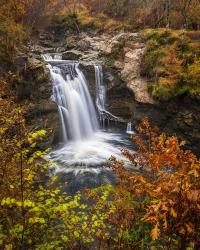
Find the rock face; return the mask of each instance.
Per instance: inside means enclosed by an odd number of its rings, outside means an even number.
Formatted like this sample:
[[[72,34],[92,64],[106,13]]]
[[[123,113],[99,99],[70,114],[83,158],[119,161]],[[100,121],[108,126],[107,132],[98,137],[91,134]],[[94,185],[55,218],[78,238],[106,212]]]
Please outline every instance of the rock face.
[[[67,51],[63,53],[62,54],[62,59],[65,60],[76,60],[74,61],[81,59],[83,55],[80,51],[76,50],[71,50]]]
[[[108,34],[91,34],[81,33],[79,34],[69,34],[61,40],[57,40],[51,35],[47,34],[40,39],[38,44],[33,46],[31,52],[32,58],[28,58],[27,71],[27,81],[30,85],[23,87],[21,99],[24,95],[32,100],[33,105],[27,114],[27,118],[30,124],[32,124],[32,120],[41,127],[45,127],[53,132],[49,140],[46,144],[50,145],[58,139],[59,133],[59,119],[56,105],[50,99],[52,88],[48,73],[45,66],[41,61],[40,56],[41,53],[61,52],[64,60],[75,60],[80,62],[80,67],[88,81],[89,88],[95,103],[96,97],[95,72],[93,64],[100,64],[103,66],[104,78],[107,88],[107,109],[114,115],[122,118],[126,121],[132,121],[136,123],[144,117],[148,117],[150,121],[159,126],[163,130],[170,134],[176,133],[179,138],[187,141],[187,147],[193,149],[195,153],[199,153],[200,141],[200,130],[199,119],[200,101],[192,99],[188,97],[182,97],[167,103],[160,103],[153,99],[149,93],[146,86],[146,79],[140,76],[140,66],[145,47],[142,36],[137,33],[121,33],[115,36]]]
[[[140,75],[140,65],[142,56],[144,52],[145,48],[143,44],[136,44],[136,48],[124,48],[124,57],[123,61],[116,61],[114,64],[115,67],[121,69],[121,78],[127,83],[127,87],[134,92],[135,99],[137,102],[154,104],[155,102],[151,96],[148,92],[146,88],[146,79],[142,78]]]
[[[195,99],[191,99],[191,98],[187,96],[183,96],[172,101],[165,103],[155,105],[143,104],[136,102],[134,106],[134,114],[133,121],[136,123],[140,121],[143,117],[147,117],[153,124],[157,125],[160,129],[168,134],[173,135],[173,134],[177,135],[180,140],[186,141],[185,148],[192,150],[195,154],[199,155],[200,154],[199,150],[200,146],[200,128],[199,123],[200,115],[199,111],[200,109],[200,101]]]
[[[49,73],[46,68],[46,65],[39,60],[32,58],[28,58],[24,75],[24,82],[19,85],[17,89],[19,101],[23,103],[28,101],[29,105],[27,107],[25,116],[27,123],[28,128],[31,132],[34,129],[41,130],[39,129],[44,129],[47,131],[47,135],[42,142],[37,146],[41,149],[46,149],[52,147],[53,144],[58,142],[59,134],[59,118],[57,109],[57,105],[50,99],[52,92],[52,86],[51,81],[49,77]]]
[[[90,40],[88,39],[84,39],[80,40],[77,44],[77,48],[78,48],[83,51],[85,51],[89,49],[90,47]]]

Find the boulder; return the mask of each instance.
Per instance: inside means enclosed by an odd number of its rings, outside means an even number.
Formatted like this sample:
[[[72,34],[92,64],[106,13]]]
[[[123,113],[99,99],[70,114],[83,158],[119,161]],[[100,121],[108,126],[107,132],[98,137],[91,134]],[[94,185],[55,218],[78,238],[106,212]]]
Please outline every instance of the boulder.
[[[76,50],[70,50],[65,52],[62,54],[63,61],[64,60],[79,60],[81,59],[83,55],[80,51]]]
[[[72,36],[67,36],[66,40],[65,40],[67,48],[67,49],[71,49],[75,48],[77,43],[79,40],[77,37],[77,36],[70,35]]]
[[[77,48],[81,50],[81,51],[85,51],[89,49],[90,47],[90,42],[91,41],[87,40],[87,38],[85,38],[81,40],[77,43]]]

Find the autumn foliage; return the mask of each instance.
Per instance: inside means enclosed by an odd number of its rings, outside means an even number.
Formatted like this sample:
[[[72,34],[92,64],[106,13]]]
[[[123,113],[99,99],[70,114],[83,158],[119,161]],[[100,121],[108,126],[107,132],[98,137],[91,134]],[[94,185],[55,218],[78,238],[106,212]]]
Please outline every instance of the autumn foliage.
[[[45,152],[38,151],[37,143],[45,134],[44,130],[29,132],[26,129],[22,106],[16,105],[14,92],[9,90],[7,80],[0,78],[0,93],[0,154],[1,158],[0,167],[0,245],[2,249],[66,249],[96,249],[187,249],[199,249],[199,213],[200,203],[199,190],[199,179],[200,161],[189,151],[183,150],[184,142],[179,143],[175,136],[168,137],[164,134],[159,134],[157,128],[151,126],[145,118],[137,129],[138,133],[132,138],[137,146],[137,152],[132,152],[124,149],[122,153],[127,160],[119,161],[112,157],[108,166],[116,173],[117,184],[113,186],[106,185],[92,190],[87,190],[83,193],[78,193],[72,197],[63,192],[56,178],[48,176],[49,163],[44,161]]]
[[[139,134],[132,137],[137,146],[137,152],[132,153],[127,150],[123,150],[123,154],[132,164],[132,169],[127,170],[124,163],[112,157],[110,167],[117,173],[118,179],[117,189],[122,195],[128,192],[132,200],[142,204],[144,201],[144,207],[140,206],[140,215],[141,223],[144,222],[150,225],[151,229],[150,234],[153,241],[161,242],[158,244],[167,247],[167,249],[185,249],[190,246],[193,249],[198,249],[199,245],[199,226],[200,204],[200,192],[199,179],[200,163],[196,156],[189,151],[181,149],[185,142],[178,143],[176,136],[168,137],[164,134],[158,134],[158,128],[152,127],[146,119],[144,119],[138,129]],[[131,215],[128,225],[128,229],[135,226],[134,221],[137,217],[136,208],[133,219]],[[117,225],[121,226],[121,221],[117,220]],[[134,168],[138,172],[134,174]],[[130,216],[130,210],[126,211]]]

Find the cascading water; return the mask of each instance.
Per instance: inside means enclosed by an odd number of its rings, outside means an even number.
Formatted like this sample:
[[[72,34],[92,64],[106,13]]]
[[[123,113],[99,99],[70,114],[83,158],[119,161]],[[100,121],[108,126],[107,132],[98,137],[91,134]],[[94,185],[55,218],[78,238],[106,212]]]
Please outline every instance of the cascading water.
[[[102,66],[98,65],[94,65],[95,69],[95,74],[97,89],[97,98],[96,102],[98,110],[101,112],[105,111],[106,92],[106,90],[105,86],[103,82],[103,77]]]
[[[87,86],[87,82],[82,71],[79,68],[79,63],[74,61],[65,61],[58,55],[43,55],[44,60],[48,63],[48,68],[52,77],[53,87],[53,100],[57,103],[59,112],[62,130],[62,146],[58,149],[50,153],[48,157],[56,162],[56,172],[69,172],[78,173],[87,171],[96,173],[100,171],[100,167],[109,159],[111,155],[121,158],[121,147],[130,144],[121,134],[111,133],[107,133],[100,130],[99,127],[96,111]],[[111,119],[107,117],[116,118],[105,109],[106,91],[103,81],[102,67],[94,64],[96,77],[97,93],[96,106],[99,113],[100,119]]]
[[[93,105],[91,97],[88,90],[86,80],[79,68],[78,63],[74,62],[69,62],[65,64],[58,66],[48,65],[53,81],[53,100],[57,103],[61,120],[63,135],[63,142],[66,143],[70,140],[75,141],[80,141],[91,138],[94,132],[98,130],[98,123],[95,109]]]
[[[105,125],[105,114],[104,116],[105,110],[106,93],[106,89],[105,86],[103,82],[103,77],[102,66],[98,65],[94,65],[95,71],[96,84],[97,92],[97,96],[96,103],[100,118],[100,122],[101,122],[104,128]]]
[[[100,123],[102,124],[103,128],[105,128],[105,123],[109,124],[110,119],[111,120],[114,121],[119,121],[121,120],[117,117],[113,115],[108,111],[106,109],[106,88],[103,79],[103,75],[102,66],[100,65],[94,65],[95,70],[96,86],[97,90],[97,94],[96,103],[100,119]]]
[[[132,123],[130,121],[127,125],[127,128],[126,133],[129,134],[134,134],[134,131],[132,129]]]

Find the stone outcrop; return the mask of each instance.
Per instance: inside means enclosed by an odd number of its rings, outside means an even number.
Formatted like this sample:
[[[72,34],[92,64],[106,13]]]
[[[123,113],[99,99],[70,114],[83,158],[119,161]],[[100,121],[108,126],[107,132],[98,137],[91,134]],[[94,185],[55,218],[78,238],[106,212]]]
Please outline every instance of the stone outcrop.
[[[71,50],[67,51],[63,53],[62,54],[62,59],[65,60],[76,60],[74,61],[79,60],[83,57],[83,55],[80,51],[76,50]]]
[[[34,129],[41,130],[39,129],[44,129],[47,131],[47,135],[45,139],[37,146],[41,149],[46,149],[52,147],[53,144],[58,142],[59,134],[59,117],[58,113],[57,106],[51,99],[52,91],[52,86],[48,71],[45,64],[40,60],[28,57],[26,65],[26,69],[24,69],[24,76],[23,74],[24,81],[17,86],[18,99],[21,103],[25,105],[26,111],[25,117],[26,119],[28,129],[31,131]],[[29,104],[27,106],[27,100]]]
[[[154,104],[155,102],[147,90],[146,79],[142,78],[140,74],[140,65],[142,56],[145,48],[143,44],[140,44],[140,46],[136,44],[136,47],[134,48],[125,47],[124,50],[124,58],[122,61],[118,60],[114,62],[114,66],[120,70],[121,72],[121,79],[127,83],[127,87],[132,91],[133,91],[135,98],[136,101],[142,103],[147,103]]]

